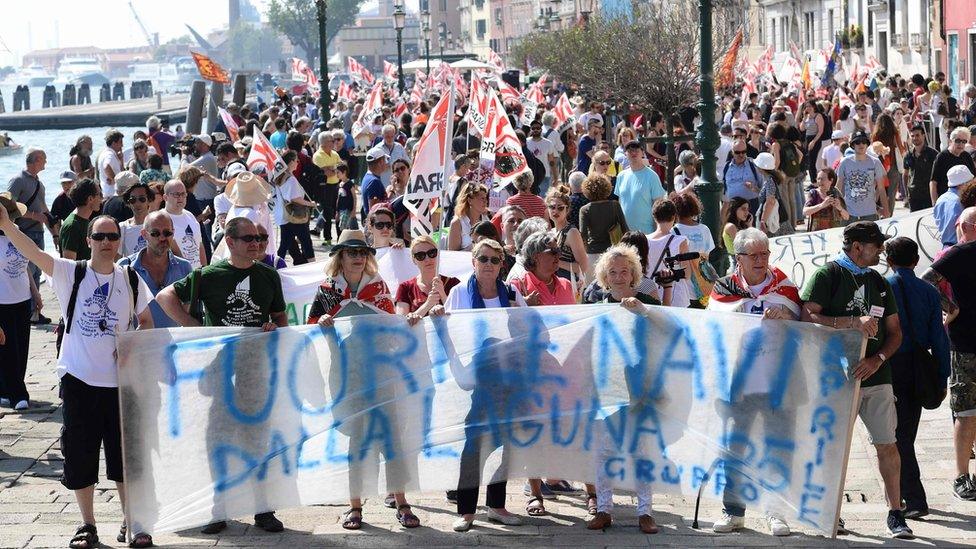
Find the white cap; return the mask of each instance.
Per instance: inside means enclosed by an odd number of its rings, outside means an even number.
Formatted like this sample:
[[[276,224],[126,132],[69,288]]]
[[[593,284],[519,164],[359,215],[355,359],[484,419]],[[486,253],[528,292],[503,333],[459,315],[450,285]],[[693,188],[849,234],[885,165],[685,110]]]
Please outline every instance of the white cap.
[[[225,176],[228,180],[232,178],[243,172],[247,171],[247,169],[244,165],[239,162],[235,162],[226,168],[225,172]]]
[[[201,134],[197,136],[196,135],[196,139],[204,143],[208,146],[212,146],[213,142],[213,140],[211,136],[207,134]]]
[[[775,159],[772,154],[767,152],[763,152],[758,155],[754,161],[754,163],[758,168],[766,170],[775,170]]]
[[[831,136],[831,140],[842,139],[846,137],[846,133],[842,130],[838,129],[833,131]]]
[[[947,174],[948,184],[949,187],[957,187],[969,182],[975,177],[965,165],[958,165],[949,169]]]

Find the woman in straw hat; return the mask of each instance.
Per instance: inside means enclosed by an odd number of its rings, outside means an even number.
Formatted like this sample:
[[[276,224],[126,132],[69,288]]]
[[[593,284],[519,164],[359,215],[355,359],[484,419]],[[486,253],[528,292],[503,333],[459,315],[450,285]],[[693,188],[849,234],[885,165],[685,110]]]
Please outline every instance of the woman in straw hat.
[[[347,229],[342,232],[337,242],[330,251],[330,259],[325,271],[327,278],[319,287],[309,312],[308,323],[332,329],[337,318],[370,314],[394,314],[394,304],[387,286],[380,276],[375,256],[376,250],[367,243],[362,231]],[[390,433],[399,433],[401,430],[392,425],[396,418],[396,413],[386,411],[386,406],[382,403],[395,401],[396,396],[379,394],[391,387],[389,383],[372,383],[374,394],[370,395],[364,390],[369,373],[349,370],[342,380],[330,380],[329,387],[342,387],[343,396],[334,395],[335,404],[332,411],[338,430],[349,437],[349,456],[361,456],[368,452],[378,452],[375,445],[359,448],[368,438],[367,415],[383,412],[391,423]],[[351,531],[362,528],[362,496],[371,480],[375,480],[379,460],[376,456],[350,461],[349,473],[350,509],[344,513],[342,527]],[[385,456],[387,488],[393,495],[391,503],[396,507],[396,518],[404,528],[419,527],[419,519],[413,514],[402,488],[413,475],[406,470],[408,459],[398,450],[395,455]],[[372,352],[365,346],[376,345],[377,336],[367,325],[344,338],[340,344],[343,354],[354,355]],[[339,356],[340,345],[336,345],[332,356]],[[362,413],[366,409],[371,410],[370,414]]]

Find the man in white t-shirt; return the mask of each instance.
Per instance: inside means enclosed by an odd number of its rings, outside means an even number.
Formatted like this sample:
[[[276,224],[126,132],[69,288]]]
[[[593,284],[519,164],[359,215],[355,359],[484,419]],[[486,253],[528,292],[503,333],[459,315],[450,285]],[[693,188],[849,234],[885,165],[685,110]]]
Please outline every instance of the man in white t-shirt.
[[[184,209],[187,198],[187,193],[184,185],[181,181],[173,179],[166,183],[164,187],[165,210],[173,222],[174,232],[174,238],[184,258],[191,262],[194,268],[199,268],[208,264],[205,252],[202,243],[202,234],[200,224],[193,214]]]
[[[109,130],[106,134],[105,140],[106,148],[101,151],[97,158],[97,169],[101,186],[103,197],[107,199],[115,195],[115,176],[123,170],[122,161],[123,134],[116,130]]]
[[[107,479],[115,481],[120,493],[124,493],[116,345],[116,334],[132,329],[134,318],[140,330],[154,328],[148,304],[152,294],[138,275],[130,279],[129,271],[114,264],[120,245],[119,224],[109,216],[97,216],[88,227],[87,242],[93,253],[84,270],[72,308],[69,304],[75,282],[76,262],[46,254],[11,221],[6,209],[0,207],[0,228],[17,250],[51,279],[66,325],[56,369],[60,382],[63,419],[61,450],[64,456],[62,484],[74,492],[84,524],[76,532],[74,543],[85,542],[92,548],[97,537],[94,514],[94,488],[98,480],[99,450],[103,444]],[[137,533],[132,542],[144,546],[152,540],[137,524],[132,524],[132,531]]]
[[[552,142],[542,136],[542,123],[536,120],[531,123],[530,128],[530,134],[526,141],[527,147],[532,153],[545,167],[545,176],[540,185],[539,195],[544,198],[551,184],[559,184],[559,173],[557,167],[557,154],[554,146]]]
[[[839,162],[843,157],[843,145],[847,138],[846,133],[842,130],[833,130],[831,137],[831,144],[823,148],[817,160],[816,166],[818,170],[829,168],[833,169],[835,164]]]

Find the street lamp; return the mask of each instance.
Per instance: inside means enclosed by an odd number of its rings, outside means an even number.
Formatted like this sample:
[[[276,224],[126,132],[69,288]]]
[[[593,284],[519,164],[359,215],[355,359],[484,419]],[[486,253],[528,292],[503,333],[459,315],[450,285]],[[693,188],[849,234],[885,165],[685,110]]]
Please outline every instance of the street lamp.
[[[393,15],[395,28],[397,35],[397,50],[398,72],[398,88],[401,96],[405,90],[405,85],[402,64],[402,34],[405,23],[406,14],[403,9],[402,0],[395,0],[396,7]]]
[[[422,30],[425,46],[426,73],[429,75],[430,71],[430,50],[431,28],[431,15],[430,11],[425,9],[421,14]]]
[[[315,0],[317,11],[317,15],[320,53],[319,57],[320,65],[320,105],[319,110],[320,120],[319,125],[321,129],[325,129],[327,122],[331,119],[330,108],[331,99],[330,95],[328,70],[327,63],[327,56],[326,23],[327,17],[325,0]]]
[[[701,220],[711,230],[714,239],[721,237],[722,223],[720,217],[720,199],[722,192],[722,186],[717,180],[715,154],[719,144],[718,130],[715,123],[715,94],[713,81],[712,0],[699,0],[700,64],[700,101],[698,105],[701,121],[696,138],[702,157],[702,167],[698,182],[695,186],[695,191],[701,200],[703,205]],[[711,254],[710,260],[717,269],[724,269],[728,256],[726,251],[720,249],[719,253]]]
[[[590,16],[593,11],[593,0],[579,0],[580,6],[580,13],[584,26],[588,25]]]

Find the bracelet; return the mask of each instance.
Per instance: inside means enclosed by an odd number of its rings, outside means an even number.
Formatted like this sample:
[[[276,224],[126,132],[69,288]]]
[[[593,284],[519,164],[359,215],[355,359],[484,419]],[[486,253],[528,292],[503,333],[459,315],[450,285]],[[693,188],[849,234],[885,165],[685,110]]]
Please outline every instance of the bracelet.
[[[836,323],[837,317],[832,317],[832,328],[836,329]]]

